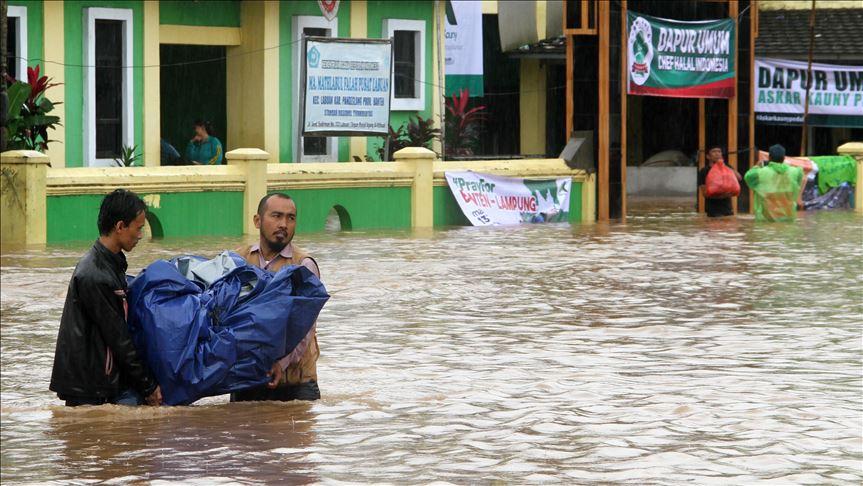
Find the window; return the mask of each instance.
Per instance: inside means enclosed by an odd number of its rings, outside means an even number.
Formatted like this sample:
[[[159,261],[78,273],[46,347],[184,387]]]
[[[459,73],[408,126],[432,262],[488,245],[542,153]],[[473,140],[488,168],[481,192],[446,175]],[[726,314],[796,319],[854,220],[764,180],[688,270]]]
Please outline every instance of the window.
[[[8,75],[16,79],[27,82],[27,8],[23,6],[7,6],[7,52],[6,50],[7,71]]]
[[[130,146],[134,144],[132,92],[132,9],[87,8],[84,37],[85,43],[85,127],[85,161],[92,166],[104,166],[113,165],[113,159],[119,156],[123,146]]]
[[[425,71],[425,21],[393,19],[385,19],[383,27],[384,36],[393,39],[393,84],[391,98],[391,109],[398,111],[419,111],[425,109],[425,90],[426,86]]]

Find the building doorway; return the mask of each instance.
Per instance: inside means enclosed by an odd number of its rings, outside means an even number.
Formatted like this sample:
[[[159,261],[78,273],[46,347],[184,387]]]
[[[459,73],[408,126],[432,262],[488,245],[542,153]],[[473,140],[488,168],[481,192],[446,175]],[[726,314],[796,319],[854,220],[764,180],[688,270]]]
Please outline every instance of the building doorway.
[[[226,50],[225,46],[179,45],[162,44],[160,48],[160,87],[161,137],[177,149],[182,156],[188,143],[193,136],[193,122],[198,119],[208,121],[212,124],[215,137],[221,141],[224,151],[228,148],[226,106]]]

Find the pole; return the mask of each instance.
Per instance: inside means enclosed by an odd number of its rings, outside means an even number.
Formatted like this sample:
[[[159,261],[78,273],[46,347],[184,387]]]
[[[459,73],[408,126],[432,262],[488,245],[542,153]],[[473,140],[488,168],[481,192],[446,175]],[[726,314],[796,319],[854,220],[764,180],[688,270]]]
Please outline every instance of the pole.
[[[441,24],[441,7],[443,4],[440,0],[436,0],[435,5],[435,19],[437,28],[436,43],[437,41],[438,87],[441,91],[439,100],[440,106],[440,113],[439,118],[440,130],[441,160],[445,160],[446,149],[445,148],[445,119],[446,115],[445,96],[446,94],[444,80],[444,75],[445,65],[443,64],[441,39],[442,35]]]
[[[7,109],[8,102],[5,78],[7,74],[6,55],[7,45],[7,10],[8,6],[5,0],[0,5],[0,14],[2,14],[2,19],[0,19],[0,53],[2,53],[2,57],[0,57],[0,151],[5,151],[7,147],[8,134],[7,133]]]
[[[809,18],[809,31],[810,29],[807,73],[806,80],[807,80],[806,89],[803,120],[800,156],[805,156],[808,151],[808,120],[810,92],[812,84],[812,69],[815,25],[815,8],[816,0],[812,0],[811,8]]]
[[[304,32],[301,38],[299,87],[299,96],[300,96],[297,131],[296,148],[297,158],[296,163],[302,162],[303,150],[303,135],[305,119],[304,113],[305,111],[306,81],[307,45],[306,36]]]

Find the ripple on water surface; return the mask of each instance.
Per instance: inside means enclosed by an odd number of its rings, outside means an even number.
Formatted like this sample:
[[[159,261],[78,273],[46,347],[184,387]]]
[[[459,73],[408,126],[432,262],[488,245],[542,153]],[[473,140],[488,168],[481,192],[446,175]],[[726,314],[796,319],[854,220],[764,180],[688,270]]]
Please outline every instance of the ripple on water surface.
[[[299,244],[314,251],[333,297],[319,319],[321,401],[314,403],[228,403],[225,397],[208,398],[191,407],[133,409],[111,406],[65,410],[47,389],[59,319],[70,272],[87,244],[2,255],[2,367],[2,482],[85,480],[178,480],[206,484],[235,481],[336,482],[553,482],[858,484],[863,481],[861,439],[861,316],[863,312],[863,218],[847,212],[804,215],[796,224],[757,225],[748,217],[711,222],[684,212],[636,212],[625,224],[499,228],[455,228],[422,238],[394,231],[301,235]],[[132,273],[155,259],[183,253],[212,254],[240,243],[234,239],[147,242],[129,256]]]

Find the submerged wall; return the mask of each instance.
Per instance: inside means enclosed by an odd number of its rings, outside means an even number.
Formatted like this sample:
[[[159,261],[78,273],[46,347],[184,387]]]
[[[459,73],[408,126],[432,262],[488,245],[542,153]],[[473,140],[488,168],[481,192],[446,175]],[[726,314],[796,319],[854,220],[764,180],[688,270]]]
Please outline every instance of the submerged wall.
[[[297,232],[323,231],[329,213],[335,209],[343,229],[378,229],[427,228],[469,224],[446,185],[444,172],[469,170],[497,175],[535,179],[571,177],[573,182],[570,209],[570,222],[588,222],[594,219],[595,179],[582,171],[569,169],[561,159],[508,160],[473,162],[435,162],[433,152],[420,148],[407,148],[396,153],[396,162],[376,163],[325,163],[291,164],[268,163],[269,154],[257,149],[240,149],[227,153],[228,166],[47,168],[48,158],[36,152],[6,152],[2,154],[4,178],[3,195],[3,242],[11,244],[36,244],[91,240],[97,238],[96,218],[102,197],[117,187],[127,188],[142,196],[148,206],[148,219],[153,237],[234,236],[257,233],[251,220],[258,201],[269,192],[281,191],[289,194],[296,200],[299,212]],[[41,223],[45,230],[22,232],[14,228],[38,228]],[[29,201],[18,205],[17,199]]]

